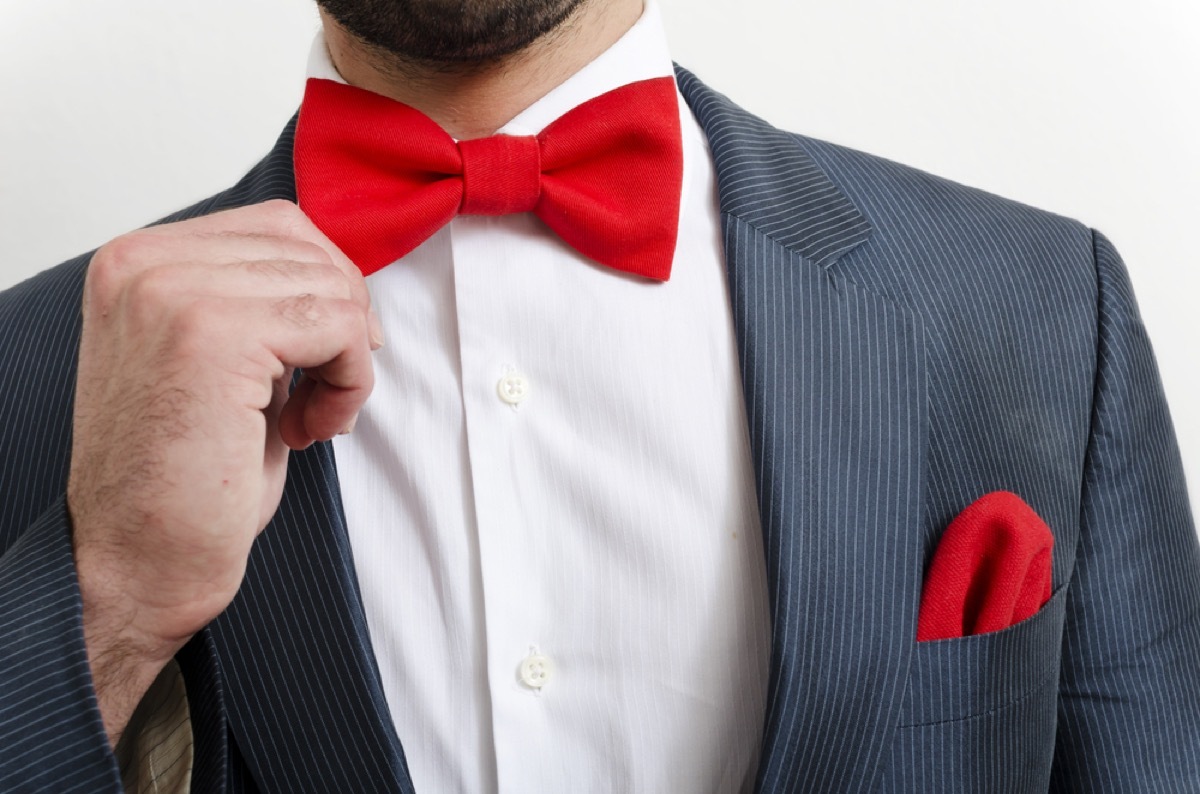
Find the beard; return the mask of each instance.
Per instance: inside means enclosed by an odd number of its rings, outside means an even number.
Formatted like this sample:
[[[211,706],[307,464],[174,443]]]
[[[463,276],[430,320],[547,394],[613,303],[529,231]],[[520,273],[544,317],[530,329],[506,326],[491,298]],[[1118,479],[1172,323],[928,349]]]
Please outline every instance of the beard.
[[[491,63],[517,52],[562,26],[585,0],[317,0],[317,4],[349,33],[374,49],[390,55],[399,60],[434,65],[466,65]]]

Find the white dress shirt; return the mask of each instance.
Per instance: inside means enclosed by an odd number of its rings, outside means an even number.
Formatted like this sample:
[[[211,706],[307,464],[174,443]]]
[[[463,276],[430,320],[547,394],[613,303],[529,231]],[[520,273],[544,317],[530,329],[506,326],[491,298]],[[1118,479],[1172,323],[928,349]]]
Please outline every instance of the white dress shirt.
[[[334,447],[353,556],[382,683],[416,789],[429,792],[692,792],[749,790],[754,780],[764,711],[770,632],[761,535],[723,256],[712,163],[703,133],[680,97],[685,165],[679,241],[669,282],[655,283],[597,266],[568,247],[531,214],[459,217],[407,256],[367,279],[388,343],[374,355],[377,382],[352,434],[336,438]],[[503,134],[530,135],[589,98],[633,81],[674,74],[658,12],[651,2],[638,23],[609,50],[503,127]],[[319,36],[309,66],[310,76],[340,79]]]

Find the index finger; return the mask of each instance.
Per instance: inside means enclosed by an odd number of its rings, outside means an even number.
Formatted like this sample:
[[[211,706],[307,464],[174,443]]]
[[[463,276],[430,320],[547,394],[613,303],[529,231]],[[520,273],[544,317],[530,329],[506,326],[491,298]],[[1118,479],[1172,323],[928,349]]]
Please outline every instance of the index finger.
[[[285,217],[283,223],[291,223],[294,236],[317,245],[324,249],[330,256],[335,266],[342,270],[350,281],[352,288],[352,299],[366,310],[371,307],[371,300],[364,276],[356,264],[330,239],[315,224],[296,203],[284,201],[284,206],[278,210]]]
[[[178,222],[178,226],[196,234],[215,234],[228,233],[277,237],[303,241],[316,245],[327,253],[331,261],[347,278],[351,287],[351,299],[365,310],[370,309],[371,301],[364,277],[358,267],[304,213],[295,202],[282,199],[274,199],[261,203],[222,211]]]

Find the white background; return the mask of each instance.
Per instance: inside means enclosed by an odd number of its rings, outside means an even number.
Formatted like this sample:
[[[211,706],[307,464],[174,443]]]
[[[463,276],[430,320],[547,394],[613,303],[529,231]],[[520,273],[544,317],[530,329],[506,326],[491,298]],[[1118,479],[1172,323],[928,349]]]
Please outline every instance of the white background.
[[[1126,257],[1158,353],[1194,496],[1200,491],[1200,368],[1193,362],[1200,339],[1200,258],[1195,237],[1200,224],[1200,7],[1192,0],[913,0],[897,3],[850,0],[661,0],[676,59],[748,108],[780,126],[863,149],[1079,219],[1108,233]],[[104,0],[0,0],[0,288],[227,186],[268,150],[299,101],[308,48],[318,24],[312,0]]]

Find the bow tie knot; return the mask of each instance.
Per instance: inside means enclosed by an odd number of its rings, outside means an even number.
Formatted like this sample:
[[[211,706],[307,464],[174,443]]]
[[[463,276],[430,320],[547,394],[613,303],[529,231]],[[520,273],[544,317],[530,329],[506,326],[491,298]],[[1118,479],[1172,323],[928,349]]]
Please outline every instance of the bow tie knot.
[[[583,103],[550,124],[535,137],[502,135],[457,142],[420,111],[376,94],[328,80],[309,79],[297,124],[294,151],[297,198],[308,217],[368,275],[404,256],[460,214],[491,215],[532,212],[567,244],[589,259],[618,270],[665,282],[669,276],[676,244],[682,185],[682,138],[676,88],[671,76],[631,83]]]
[[[533,136],[494,135],[490,137],[458,142],[458,148],[462,158],[462,179],[463,191],[459,213],[474,215],[501,215],[534,211],[541,196],[542,178],[540,142]]]

